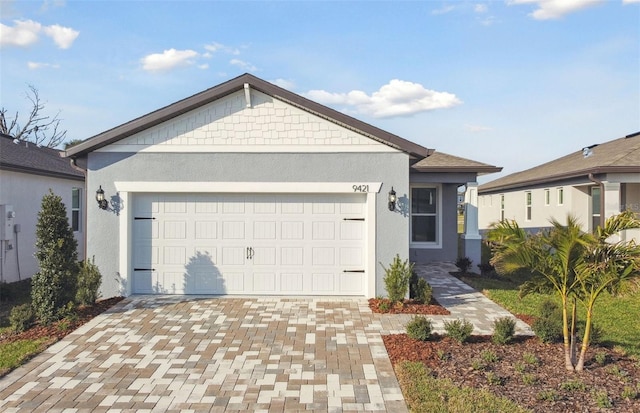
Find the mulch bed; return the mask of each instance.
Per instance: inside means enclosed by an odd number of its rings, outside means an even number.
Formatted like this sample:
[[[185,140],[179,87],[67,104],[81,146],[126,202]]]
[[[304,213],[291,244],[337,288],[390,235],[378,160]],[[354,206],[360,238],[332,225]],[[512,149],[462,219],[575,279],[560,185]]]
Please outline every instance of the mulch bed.
[[[124,297],[114,297],[97,301],[93,306],[83,306],[78,308],[77,314],[77,318],[71,322],[63,320],[53,323],[48,326],[37,324],[28,330],[18,334],[9,332],[0,335],[0,344],[13,342],[21,340],[31,339],[50,338],[52,343],[61,339],[79,327],[110,308],[117,303],[121,301]]]
[[[626,357],[606,348],[591,346],[587,354],[587,364],[583,372],[567,372],[564,367],[564,351],[561,344],[544,344],[534,337],[518,337],[511,345],[494,345],[488,336],[473,336],[468,343],[460,344],[448,337],[436,335],[426,342],[411,339],[406,334],[382,336],[391,360],[394,365],[402,361],[416,361],[424,363],[439,378],[447,378],[462,386],[487,389],[497,395],[511,399],[522,406],[537,412],[591,412],[602,411],[597,402],[608,398],[613,407],[608,411],[625,412],[640,412],[640,395],[631,401],[621,396],[626,387],[640,392],[640,361]],[[540,362],[536,365],[527,363],[523,357],[524,353],[533,353]],[[494,362],[483,361],[483,353],[493,352],[500,360]],[[593,356],[600,352],[606,353],[606,362],[602,365],[595,362]],[[539,400],[546,394],[546,400]]]
[[[426,304],[410,299],[393,304],[388,298],[372,298],[368,300],[370,309],[375,313],[400,314],[411,314],[434,315],[450,315],[449,311],[437,303],[436,299],[432,299],[430,303]]]

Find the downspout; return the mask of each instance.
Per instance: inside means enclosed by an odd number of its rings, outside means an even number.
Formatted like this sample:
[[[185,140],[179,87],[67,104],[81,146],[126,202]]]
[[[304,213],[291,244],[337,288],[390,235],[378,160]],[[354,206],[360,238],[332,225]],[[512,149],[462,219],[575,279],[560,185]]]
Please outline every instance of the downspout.
[[[589,180],[599,185],[600,189],[600,227],[604,227],[605,217],[605,193],[604,186],[603,182],[597,179],[593,174],[594,173],[589,173],[588,176]]]
[[[84,252],[83,256],[85,261],[87,260],[87,242],[88,206],[87,180],[87,170],[82,168],[76,164],[76,158],[70,158],[70,164],[73,169],[82,173],[84,177],[85,193],[85,199],[83,219],[83,248]]]

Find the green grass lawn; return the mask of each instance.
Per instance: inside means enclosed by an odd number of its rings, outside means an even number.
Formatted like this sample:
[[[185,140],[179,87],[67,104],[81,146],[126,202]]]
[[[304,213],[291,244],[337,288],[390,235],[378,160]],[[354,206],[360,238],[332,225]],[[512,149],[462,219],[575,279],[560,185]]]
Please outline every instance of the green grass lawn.
[[[620,296],[612,296],[607,293],[603,293],[596,303],[594,310],[594,322],[602,331],[601,342],[606,345],[619,348],[631,355],[640,356],[640,289]],[[521,299],[518,295],[519,286],[527,278],[526,273],[497,279],[480,276],[473,276],[463,277],[464,281],[510,311],[515,314],[524,314],[537,316],[540,303],[549,298],[559,302],[555,295],[531,294]],[[584,321],[585,310],[578,303],[578,317]]]
[[[8,372],[24,363],[27,360],[41,352],[50,344],[50,339],[46,338],[43,338],[38,340],[22,340],[4,344],[0,344],[0,377],[1,377]]]

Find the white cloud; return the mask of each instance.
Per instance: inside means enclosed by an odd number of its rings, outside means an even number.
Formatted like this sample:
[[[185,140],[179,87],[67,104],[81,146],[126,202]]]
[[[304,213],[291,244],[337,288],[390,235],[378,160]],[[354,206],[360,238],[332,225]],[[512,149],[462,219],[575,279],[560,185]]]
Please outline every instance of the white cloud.
[[[38,41],[38,35],[42,28],[40,23],[30,20],[19,21],[17,19],[13,28],[0,23],[0,45],[24,47],[30,46]]]
[[[167,71],[179,67],[189,66],[194,64],[194,60],[192,60],[198,56],[198,53],[192,50],[177,50],[172,48],[159,53],[151,54],[146,56],[141,59],[143,69],[147,71],[154,72]]]
[[[431,13],[433,15],[439,15],[446,14],[454,10],[455,8],[455,6],[449,5],[445,5],[439,9],[432,10]]]
[[[197,66],[200,69],[204,70],[209,68],[209,64],[208,64],[204,63],[206,64],[201,64]]]
[[[221,52],[234,55],[238,55],[241,53],[238,49],[215,42],[212,43],[204,46],[205,50],[212,53]]]
[[[640,0],[622,0],[623,4],[629,4],[636,3],[640,3]]]
[[[38,69],[47,68],[57,69],[61,67],[57,64],[54,64],[38,62],[34,62],[28,61],[27,66],[30,70],[34,70]]]
[[[474,11],[477,13],[481,14],[482,13],[486,13],[488,10],[488,6],[484,4],[476,4],[474,7]]]
[[[51,37],[56,45],[62,49],[68,49],[79,35],[79,32],[71,28],[58,25],[44,26],[40,23],[30,20],[15,20],[13,28],[0,23],[0,45],[16,46],[21,47],[27,47],[37,42],[42,31],[47,36]]]
[[[78,36],[80,32],[68,27],[64,27],[56,24],[44,28],[44,32],[47,36],[51,37],[58,47],[62,49],[68,49],[73,43]]]
[[[421,84],[394,79],[369,96],[363,91],[356,90],[346,93],[332,93],[322,90],[312,90],[306,93],[307,97],[320,103],[331,105],[345,105],[353,107],[359,113],[379,118],[385,117],[406,116],[421,112],[452,107],[463,103],[455,95],[447,92],[438,92],[424,88]]]
[[[538,7],[530,16],[537,20],[542,20],[557,19],[574,12],[603,3],[605,0],[508,0],[509,5],[533,4]]]
[[[243,61],[239,59],[232,59],[229,63],[232,65],[240,67],[240,68],[249,72],[257,71],[257,67],[253,65],[250,63]]]
[[[295,87],[295,83],[292,81],[280,78],[273,80],[270,81],[270,82],[282,88],[289,90],[293,90]]]
[[[485,126],[479,125],[465,125],[465,129],[470,132],[474,133],[478,133],[491,131],[494,129],[493,128]]]

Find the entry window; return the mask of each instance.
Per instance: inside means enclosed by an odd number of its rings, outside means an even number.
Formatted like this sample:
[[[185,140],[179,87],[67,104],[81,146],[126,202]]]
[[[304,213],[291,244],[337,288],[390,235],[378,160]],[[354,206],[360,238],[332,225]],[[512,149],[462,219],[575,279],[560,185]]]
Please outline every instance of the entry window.
[[[501,195],[500,196],[500,220],[503,221],[504,221],[505,217],[505,195],[503,194]]]
[[[525,192],[526,216],[526,220],[530,222],[532,215],[532,193],[530,192]]]
[[[437,242],[438,232],[438,217],[437,198],[438,194],[436,188],[422,187],[411,188],[411,238],[412,242],[421,243],[433,243]]]
[[[600,225],[601,209],[601,192],[599,187],[591,187],[592,213],[592,232]]]
[[[545,206],[549,206],[550,204],[550,191],[551,190],[547,189],[545,191]]]
[[[76,232],[81,231],[81,188],[72,188],[72,203],[71,207],[72,227],[73,231]]]
[[[558,205],[560,205],[560,206],[564,204],[564,192],[563,188],[559,188],[557,189],[558,201]]]

